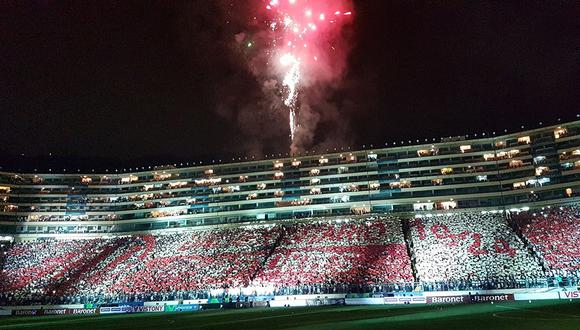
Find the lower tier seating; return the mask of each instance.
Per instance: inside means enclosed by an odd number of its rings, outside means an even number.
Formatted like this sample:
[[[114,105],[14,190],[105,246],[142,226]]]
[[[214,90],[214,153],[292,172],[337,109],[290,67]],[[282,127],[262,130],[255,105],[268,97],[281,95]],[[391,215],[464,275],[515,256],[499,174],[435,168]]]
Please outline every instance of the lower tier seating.
[[[472,280],[481,281],[491,279],[536,278],[544,275],[542,268],[526,248],[523,243],[501,214],[463,213],[450,216],[439,216],[418,218],[411,221],[411,232],[415,264],[418,280],[430,282],[435,281],[445,281]]]
[[[522,213],[513,217],[516,224],[520,229],[522,234],[529,243],[531,247],[545,262],[546,266],[549,270],[550,275],[567,276],[580,276],[580,207],[576,206],[566,206],[564,207],[556,207],[546,208],[541,211]]]
[[[274,288],[316,286],[356,286],[413,287],[413,282],[486,281],[495,280],[541,279],[547,276],[580,276],[580,208],[576,206],[562,206],[541,211],[512,214],[507,217],[500,213],[458,213],[409,219],[401,219],[390,215],[324,219],[253,226],[224,227],[158,235],[139,235],[92,239],[47,239],[0,245],[0,304],[30,303],[52,298],[59,300],[82,297],[145,297],[186,292],[230,289],[244,287]]]

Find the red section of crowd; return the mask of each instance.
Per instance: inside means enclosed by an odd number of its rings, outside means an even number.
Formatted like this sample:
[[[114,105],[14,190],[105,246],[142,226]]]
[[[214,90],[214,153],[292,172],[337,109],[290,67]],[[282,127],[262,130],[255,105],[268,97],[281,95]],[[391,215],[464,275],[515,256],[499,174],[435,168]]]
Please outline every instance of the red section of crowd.
[[[279,227],[254,228],[238,227],[239,228],[218,229],[179,234],[153,236],[149,235],[130,238],[127,242],[106,260],[86,275],[86,280],[81,281],[70,294],[92,294],[96,293],[113,294],[146,294],[162,292],[188,291],[214,288],[247,286],[251,279],[264,262],[272,245],[279,234]]]
[[[551,271],[555,275],[567,276],[572,275],[576,276],[580,275],[580,207],[576,206],[570,207],[557,207],[547,208],[540,212],[532,213],[523,213],[513,217],[520,228],[522,233],[536,253],[540,255],[545,261],[546,265]]]
[[[256,278],[256,283],[272,284],[280,286],[292,286],[304,284],[342,283],[355,284],[378,284],[405,281],[412,282],[413,278],[410,261],[403,238],[400,221],[395,218],[384,221],[349,222],[336,223],[327,222],[316,224],[299,224],[289,228],[286,234],[263,269]]]
[[[7,293],[14,293],[22,297],[33,299],[51,293],[85,269],[93,266],[101,260],[104,253],[112,252],[107,246],[112,247],[109,241],[101,239],[83,240],[20,242],[4,253],[3,257],[2,270],[0,274],[0,294]]]

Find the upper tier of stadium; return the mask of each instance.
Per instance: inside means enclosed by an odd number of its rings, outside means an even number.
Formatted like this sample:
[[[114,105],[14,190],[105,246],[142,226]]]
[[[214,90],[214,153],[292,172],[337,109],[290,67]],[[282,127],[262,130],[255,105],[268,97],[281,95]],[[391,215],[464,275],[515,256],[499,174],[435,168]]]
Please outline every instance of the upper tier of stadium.
[[[426,213],[449,209],[472,210],[526,208],[574,201],[580,189],[580,120],[557,125],[498,136],[493,134],[470,139],[463,137],[443,139],[439,142],[374,149],[235,163],[203,165],[183,168],[172,167],[156,168],[147,171],[73,174],[0,172],[0,234],[32,238],[63,234],[88,235],[139,232],[217,224],[259,222],[308,217],[394,212]]]

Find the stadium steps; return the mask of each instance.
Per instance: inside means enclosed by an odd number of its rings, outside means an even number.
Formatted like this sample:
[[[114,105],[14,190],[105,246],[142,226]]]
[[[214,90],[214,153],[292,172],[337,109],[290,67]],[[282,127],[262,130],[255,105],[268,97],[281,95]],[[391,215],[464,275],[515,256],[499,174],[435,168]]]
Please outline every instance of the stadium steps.
[[[523,234],[520,228],[520,224],[516,223],[511,217],[503,217],[507,222],[509,226],[516,235],[523,243],[526,248],[527,252],[542,266],[542,270],[546,273],[549,271],[549,267],[548,267],[546,262],[532,247],[528,240]]]
[[[106,247],[98,254],[92,258],[88,259],[83,259],[79,260],[77,267],[73,267],[67,277],[63,276],[61,281],[56,282],[45,291],[49,293],[54,292],[56,296],[63,296],[66,291],[75,285],[86,274],[104,260],[112,253],[122,245],[122,241],[116,241],[115,244],[109,245]]]
[[[411,264],[412,274],[415,282],[419,282],[415,265],[415,263],[413,251],[413,246],[412,242],[411,231],[409,223],[410,219],[400,219],[401,223],[403,235],[406,245],[408,255],[411,262]]]
[[[280,234],[277,238],[275,242],[271,245],[267,254],[262,262],[261,261],[260,267],[254,270],[250,280],[252,281],[257,277],[258,273],[264,270],[266,265],[270,260],[276,249],[280,244],[286,233],[287,227],[282,227]]]

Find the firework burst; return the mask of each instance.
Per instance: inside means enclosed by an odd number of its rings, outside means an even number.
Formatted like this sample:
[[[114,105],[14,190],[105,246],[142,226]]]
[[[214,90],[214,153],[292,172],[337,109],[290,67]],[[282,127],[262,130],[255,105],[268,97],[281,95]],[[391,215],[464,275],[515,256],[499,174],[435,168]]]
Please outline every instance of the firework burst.
[[[273,71],[279,73],[282,84],[283,104],[288,108],[289,114],[290,137],[294,140],[298,125],[297,114],[299,107],[299,91],[313,81],[322,80],[332,71],[333,61],[333,55],[337,50],[334,44],[339,35],[342,26],[352,14],[346,0],[270,0],[265,2],[266,15],[265,26],[271,31],[267,53],[270,58],[268,65],[277,66]]]

